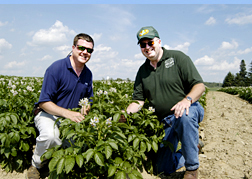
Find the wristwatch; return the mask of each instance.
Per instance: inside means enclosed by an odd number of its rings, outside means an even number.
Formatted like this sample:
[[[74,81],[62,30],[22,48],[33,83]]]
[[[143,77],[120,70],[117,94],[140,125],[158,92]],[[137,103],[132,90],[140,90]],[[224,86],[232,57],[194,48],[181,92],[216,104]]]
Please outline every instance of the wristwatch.
[[[186,99],[191,102],[192,105],[192,98],[188,96],[187,95]]]

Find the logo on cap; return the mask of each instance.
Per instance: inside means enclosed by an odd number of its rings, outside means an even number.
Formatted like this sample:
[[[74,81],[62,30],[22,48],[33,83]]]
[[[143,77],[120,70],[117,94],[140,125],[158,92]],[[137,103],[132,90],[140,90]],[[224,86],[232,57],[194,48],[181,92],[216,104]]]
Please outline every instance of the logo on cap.
[[[147,29],[143,30],[139,33],[139,35],[140,37],[147,34],[148,32],[149,34],[149,30]]]

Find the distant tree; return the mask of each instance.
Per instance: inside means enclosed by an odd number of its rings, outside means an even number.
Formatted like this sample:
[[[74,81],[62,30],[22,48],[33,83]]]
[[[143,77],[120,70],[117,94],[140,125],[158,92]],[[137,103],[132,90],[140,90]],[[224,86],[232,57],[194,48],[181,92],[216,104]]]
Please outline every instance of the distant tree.
[[[225,78],[223,82],[222,88],[223,87],[235,86],[234,82],[235,78],[235,76],[230,72],[229,71]]]
[[[239,77],[238,75],[237,78],[239,78],[240,82],[239,81],[240,85],[238,86],[248,86],[247,82],[248,84],[248,79],[247,74],[245,61],[243,60],[241,60],[240,67]]]
[[[245,86],[242,84],[244,84],[242,80],[243,80],[240,75],[240,73],[236,73],[235,77],[234,78],[234,86]]]
[[[248,81],[250,87],[252,84],[252,62],[251,60],[250,67],[248,73],[248,78],[249,80]]]
[[[247,74],[245,61],[243,60],[241,60],[240,66],[240,70],[239,75],[240,73],[241,78],[245,78]]]

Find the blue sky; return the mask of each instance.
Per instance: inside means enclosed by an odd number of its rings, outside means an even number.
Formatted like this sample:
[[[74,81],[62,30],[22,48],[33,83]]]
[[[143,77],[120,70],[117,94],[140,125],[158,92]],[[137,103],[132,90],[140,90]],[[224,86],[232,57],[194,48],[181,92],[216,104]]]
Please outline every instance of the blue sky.
[[[239,5],[229,1],[204,1],[206,4],[199,3],[202,1],[180,1],[167,1],[161,0],[151,1],[123,0],[119,2],[122,4],[115,4],[119,1],[106,1],[107,4],[99,4],[105,1],[99,0],[93,0],[92,4],[86,1],[81,1],[82,4],[75,0],[70,1],[35,1],[30,0],[22,1],[9,0],[8,4],[4,1],[0,1],[0,74],[4,75],[27,76],[37,76],[42,77],[47,67],[53,62],[66,56],[71,50],[72,42],[75,35],[82,32],[87,33],[93,37],[95,41],[95,47],[91,58],[87,65],[91,70],[95,80],[106,79],[108,76],[114,79],[118,78],[134,80],[137,71],[139,67],[145,60],[137,44],[136,33],[141,27],[151,25],[158,30],[163,46],[168,49],[173,49],[180,50],[190,56],[202,77],[205,82],[222,82],[229,71],[234,74],[239,72],[240,61],[244,59],[247,66],[247,72],[252,59],[252,37],[251,33],[252,25],[252,4],[248,1],[239,1]]]

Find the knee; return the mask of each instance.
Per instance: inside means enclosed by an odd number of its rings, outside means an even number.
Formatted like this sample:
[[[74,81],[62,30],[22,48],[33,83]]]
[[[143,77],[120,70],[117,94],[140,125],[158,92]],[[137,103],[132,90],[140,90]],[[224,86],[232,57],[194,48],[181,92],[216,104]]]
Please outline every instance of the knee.
[[[40,142],[44,141],[45,142],[52,143],[57,140],[59,139],[59,135],[55,132],[49,132],[39,135],[37,140],[42,141]]]
[[[198,128],[198,118],[193,115],[189,113],[189,115],[187,115],[184,113],[181,117],[176,120],[178,120],[177,125],[178,128],[182,127],[185,128],[194,127]]]

